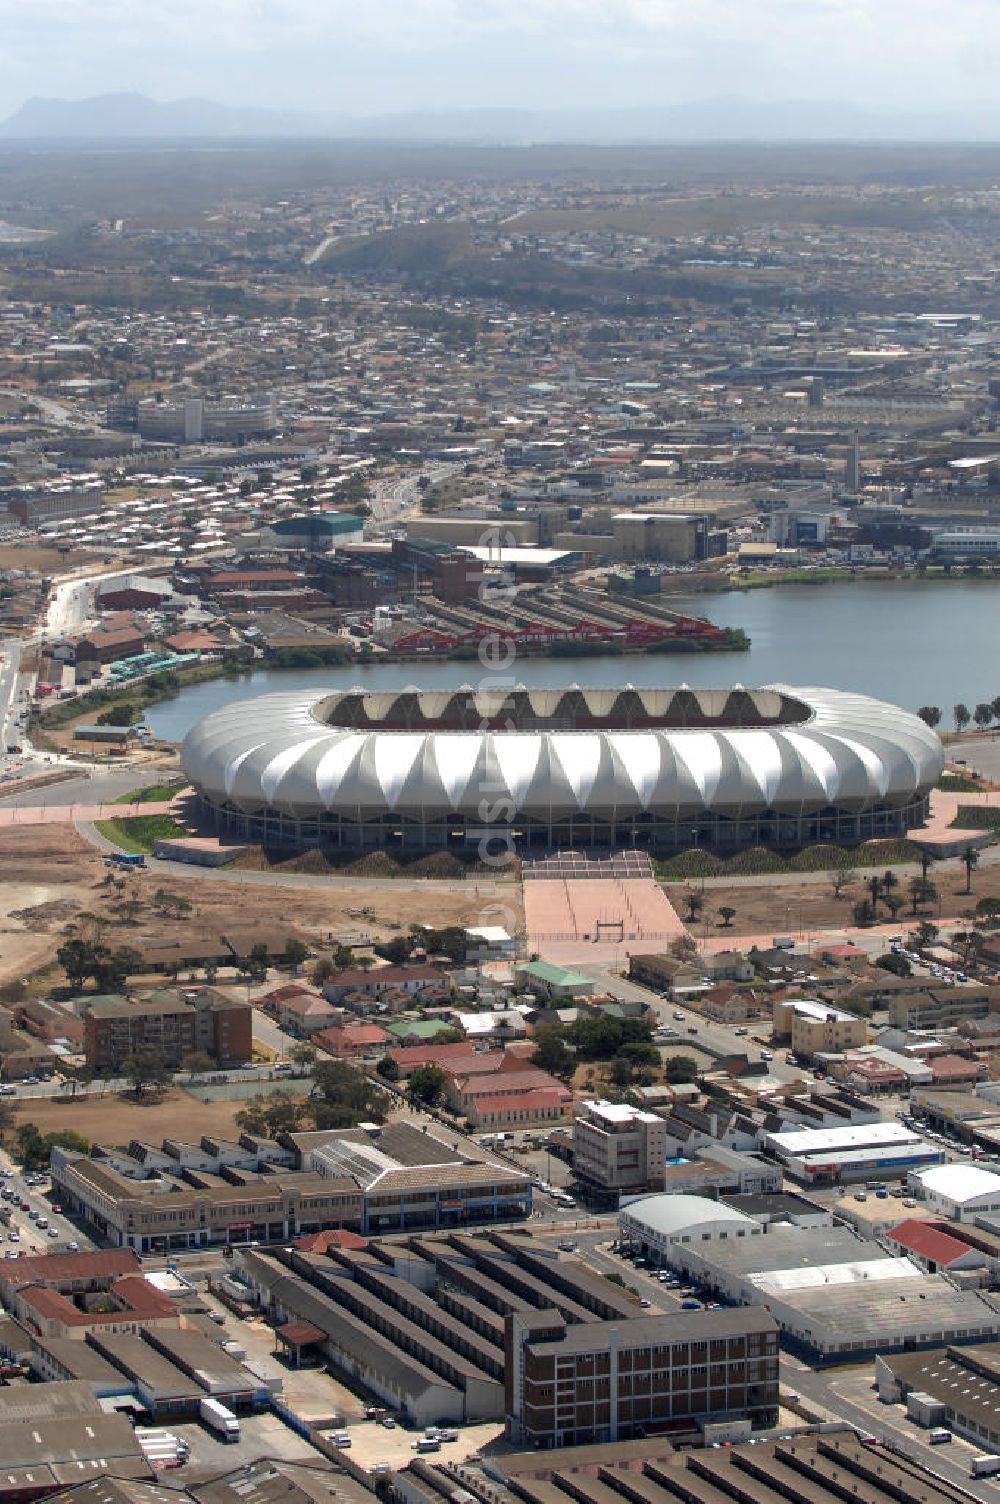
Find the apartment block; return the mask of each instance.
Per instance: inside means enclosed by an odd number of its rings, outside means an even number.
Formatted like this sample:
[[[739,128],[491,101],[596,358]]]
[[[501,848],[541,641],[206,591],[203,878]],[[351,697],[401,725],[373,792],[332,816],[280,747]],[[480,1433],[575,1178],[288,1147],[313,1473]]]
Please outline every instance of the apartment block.
[[[194,1052],[207,1054],[220,1065],[238,1064],[252,1059],[252,1011],[249,1005],[206,989],[187,997],[174,989],[161,989],[141,999],[111,999],[93,1004],[84,1019],[84,1045],[87,1064],[92,1069],[116,1068],[137,1051],[147,1048],[161,1053],[168,1067],[179,1066],[185,1055]]]
[[[862,1046],[867,1042],[868,1030],[866,1022],[853,1014],[821,1002],[803,999],[795,999],[788,1001],[775,1003],[773,1010],[774,1035],[789,1038],[793,1052],[808,1058],[818,1053],[840,1052]]]

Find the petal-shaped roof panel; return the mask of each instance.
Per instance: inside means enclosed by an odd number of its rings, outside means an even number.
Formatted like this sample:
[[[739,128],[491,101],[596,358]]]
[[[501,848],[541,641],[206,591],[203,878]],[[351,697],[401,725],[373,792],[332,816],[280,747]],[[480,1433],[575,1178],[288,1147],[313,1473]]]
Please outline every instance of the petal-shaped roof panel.
[[[736,814],[771,808],[792,813],[829,804],[855,812],[878,805],[904,803],[933,787],[944,763],[939,739],[918,717],[883,702],[841,691],[774,686],[744,691],[539,689],[374,693],[365,690],[287,693],[234,702],[208,716],[191,730],[182,749],[182,767],[207,800],[249,812],[272,806],[301,817],[325,811],[412,812],[424,818],[483,808],[561,817],[583,811],[650,811],[683,819],[711,810]]]

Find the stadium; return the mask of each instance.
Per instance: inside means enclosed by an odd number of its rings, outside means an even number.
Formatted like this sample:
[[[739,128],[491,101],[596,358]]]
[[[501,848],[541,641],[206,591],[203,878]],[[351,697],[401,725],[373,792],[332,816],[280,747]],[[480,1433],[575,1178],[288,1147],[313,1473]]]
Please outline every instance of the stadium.
[[[702,846],[725,852],[756,845],[790,849],[816,842],[854,843],[873,838],[900,836],[926,819],[929,795],[944,766],[938,737],[915,715],[865,696],[823,688],[794,689],[776,685],[755,690],[607,689],[404,691],[390,693],[301,691],[238,701],[208,715],[189,732],[182,749],[182,764],[199,797],[202,816],[221,833],[279,846],[424,851],[495,841],[524,850],[635,847],[664,852]]]

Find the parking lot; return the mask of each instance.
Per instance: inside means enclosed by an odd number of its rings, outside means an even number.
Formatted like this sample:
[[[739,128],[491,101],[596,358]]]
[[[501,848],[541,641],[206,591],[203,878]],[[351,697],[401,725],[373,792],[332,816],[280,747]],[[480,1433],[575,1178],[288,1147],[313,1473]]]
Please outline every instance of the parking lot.
[[[166,1476],[181,1483],[196,1471],[201,1476],[225,1472],[258,1458],[270,1457],[288,1461],[319,1461],[322,1454],[272,1412],[240,1417],[240,1440],[236,1443],[227,1443],[203,1426],[195,1422],[180,1424],[174,1422],[164,1423],[164,1428],[188,1443],[190,1454],[184,1469]]]
[[[396,1425],[391,1430],[371,1419],[344,1427],[349,1438],[351,1461],[368,1470],[384,1464],[394,1469],[405,1466],[416,1454],[414,1446],[423,1433],[420,1429],[406,1428]],[[504,1427],[499,1421],[458,1428],[458,1440],[442,1443],[439,1451],[427,1454],[433,1462],[461,1462],[502,1435]]]

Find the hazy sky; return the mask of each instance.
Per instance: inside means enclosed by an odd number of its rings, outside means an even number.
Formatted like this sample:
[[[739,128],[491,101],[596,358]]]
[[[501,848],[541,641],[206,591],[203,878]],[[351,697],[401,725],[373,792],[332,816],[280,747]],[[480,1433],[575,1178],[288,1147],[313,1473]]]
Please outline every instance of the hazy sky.
[[[374,114],[416,107],[657,105],[729,94],[754,99],[838,98],[871,110],[942,111],[992,96],[1000,53],[1000,0],[0,0],[0,109],[10,110],[33,94],[77,97],[132,88],[165,100],[195,94],[230,102]]]

